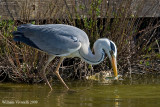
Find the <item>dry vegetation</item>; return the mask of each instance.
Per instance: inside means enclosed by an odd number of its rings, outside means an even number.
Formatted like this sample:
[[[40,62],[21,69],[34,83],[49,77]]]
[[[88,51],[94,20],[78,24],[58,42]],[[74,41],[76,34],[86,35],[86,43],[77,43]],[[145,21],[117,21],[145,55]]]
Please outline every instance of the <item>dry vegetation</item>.
[[[160,53],[159,45],[160,41],[158,31],[160,31],[160,24],[158,18],[138,18],[139,13],[142,11],[144,2],[143,0],[135,4],[132,3],[132,0],[125,0],[122,2],[109,4],[110,2],[103,0],[90,0],[90,2],[84,2],[84,0],[79,0],[78,4],[75,7],[75,0],[69,3],[73,5],[68,5],[66,0],[48,0],[43,8],[40,1],[34,6],[31,0],[27,0],[19,5],[20,9],[19,13],[20,15],[18,19],[13,17],[12,20],[1,20],[0,23],[0,75],[1,81],[5,80],[12,80],[18,82],[38,83],[42,81],[41,70],[47,58],[46,54],[41,52],[22,43],[15,43],[12,39],[11,32],[15,30],[18,25],[26,23],[40,24],[57,23],[63,23],[71,25],[76,26],[84,30],[88,35],[92,46],[96,39],[103,37],[107,37],[113,41],[117,44],[118,52],[118,68],[120,74],[133,73],[145,73],[152,72],[157,73],[160,71],[159,67]],[[74,58],[72,59],[66,59],[62,65],[60,69],[61,74],[63,78],[69,79],[73,79],[77,78],[80,79],[87,75],[91,75],[95,72],[106,70],[110,69],[110,64],[105,65],[108,61],[107,57],[104,62],[99,65],[93,66],[94,71],[91,66],[82,61],[78,58]],[[53,76],[52,72],[55,67],[58,61],[57,57],[48,68],[47,74],[51,81]],[[157,63],[159,65],[154,65]]]

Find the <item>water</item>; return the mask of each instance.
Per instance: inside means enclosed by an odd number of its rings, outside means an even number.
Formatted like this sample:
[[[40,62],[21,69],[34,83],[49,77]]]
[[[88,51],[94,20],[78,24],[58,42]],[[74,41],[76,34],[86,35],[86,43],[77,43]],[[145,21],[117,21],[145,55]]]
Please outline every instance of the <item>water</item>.
[[[131,82],[129,83],[124,81],[122,82],[115,82],[107,84],[103,84],[96,82],[74,81],[76,82],[67,82],[67,83],[72,90],[73,91],[66,91],[66,89],[58,82],[55,84],[53,84],[54,91],[50,92],[50,90],[48,86],[42,85],[31,85],[4,83],[0,83],[0,106],[5,107],[24,107],[22,106],[29,107],[52,107],[105,107],[160,107],[160,84],[154,81],[150,83]]]

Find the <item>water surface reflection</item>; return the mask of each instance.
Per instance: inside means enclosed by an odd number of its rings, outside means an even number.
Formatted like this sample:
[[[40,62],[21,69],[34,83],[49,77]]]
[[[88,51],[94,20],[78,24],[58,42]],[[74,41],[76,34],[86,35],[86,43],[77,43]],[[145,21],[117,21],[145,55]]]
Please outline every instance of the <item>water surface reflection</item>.
[[[159,107],[160,105],[160,84],[156,83],[144,84],[137,83],[139,84],[130,84],[125,83],[125,81],[122,83],[115,83],[104,85],[106,84],[102,84],[95,82],[90,82],[79,81],[75,82],[69,82],[67,83],[73,91],[66,91],[64,87],[60,84],[54,84],[54,91],[50,92],[50,90],[48,86],[40,85],[29,85],[19,84],[1,83],[0,86],[0,106],[8,107],[10,106],[14,107],[31,106],[36,106],[47,107],[51,106],[56,107],[109,107],[139,107],[137,106],[142,107],[142,106],[149,107],[153,106],[155,107]]]

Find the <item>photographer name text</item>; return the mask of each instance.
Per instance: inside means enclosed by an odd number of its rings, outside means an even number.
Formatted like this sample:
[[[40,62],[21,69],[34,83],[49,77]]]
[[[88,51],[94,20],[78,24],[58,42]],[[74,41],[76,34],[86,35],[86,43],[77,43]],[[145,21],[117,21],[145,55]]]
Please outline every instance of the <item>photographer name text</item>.
[[[38,104],[38,101],[36,100],[2,100],[2,104]]]

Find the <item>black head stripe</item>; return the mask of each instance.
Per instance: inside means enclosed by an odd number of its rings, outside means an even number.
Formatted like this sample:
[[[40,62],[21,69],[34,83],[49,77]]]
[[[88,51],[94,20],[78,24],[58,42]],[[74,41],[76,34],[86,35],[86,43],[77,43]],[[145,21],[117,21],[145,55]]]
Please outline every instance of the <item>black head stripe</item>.
[[[113,52],[115,53],[115,47],[113,43],[111,42],[110,41],[110,46]]]

